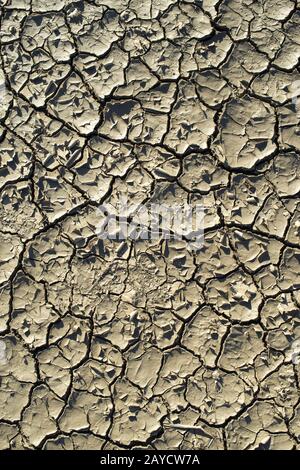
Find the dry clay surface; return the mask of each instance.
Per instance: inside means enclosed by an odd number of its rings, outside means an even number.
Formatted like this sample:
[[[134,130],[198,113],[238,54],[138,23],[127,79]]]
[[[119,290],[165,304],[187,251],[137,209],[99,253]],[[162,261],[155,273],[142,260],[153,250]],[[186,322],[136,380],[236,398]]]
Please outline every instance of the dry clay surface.
[[[297,97],[300,92],[300,2],[293,0],[90,0],[75,2],[65,0],[1,0],[0,123],[0,443],[1,449],[291,449],[300,447],[300,219],[300,104]],[[99,203],[114,202],[118,194],[126,194],[133,205],[148,202],[202,204],[205,208],[203,248],[191,252],[185,240],[100,240],[96,233]]]

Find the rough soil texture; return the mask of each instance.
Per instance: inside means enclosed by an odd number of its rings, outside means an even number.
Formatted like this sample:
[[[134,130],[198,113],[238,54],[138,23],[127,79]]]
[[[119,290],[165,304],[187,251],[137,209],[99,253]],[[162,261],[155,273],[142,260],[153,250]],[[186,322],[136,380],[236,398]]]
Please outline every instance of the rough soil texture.
[[[300,12],[297,0],[90,0],[75,2],[65,0],[1,0],[0,129],[0,445],[4,449],[291,449],[300,447],[300,240],[300,124],[300,72]],[[189,252],[186,241],[103,241],[95,234],[98,204],[126,193],[132,203],[166,201],[172,205],[179,201],[202,204],[206,208],[204,246],[197,252]]]

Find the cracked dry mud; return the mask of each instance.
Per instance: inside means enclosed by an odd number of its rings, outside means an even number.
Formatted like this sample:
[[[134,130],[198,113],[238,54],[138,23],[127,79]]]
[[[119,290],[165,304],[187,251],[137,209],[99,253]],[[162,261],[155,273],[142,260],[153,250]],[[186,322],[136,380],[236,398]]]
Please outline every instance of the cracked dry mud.
[[[300,267],[300,101],[300,2],[295,0],[90,0],[75,2],[67,0],[1,0],[0,125],[0,443],[2,449],[298,449],[300,445]],[[203,249],[191,253],[185,240],[100,240],[96,233],[98,203],[113,202],[118,194],[127,194],[131,203],[185,201],[205,205]]]

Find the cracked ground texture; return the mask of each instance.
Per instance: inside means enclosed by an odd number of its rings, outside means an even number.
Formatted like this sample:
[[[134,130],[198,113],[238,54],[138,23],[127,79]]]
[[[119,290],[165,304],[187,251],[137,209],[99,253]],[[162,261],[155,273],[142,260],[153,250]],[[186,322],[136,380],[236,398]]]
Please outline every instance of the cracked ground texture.
[[[295,0],[89,0],[74,2],[66,0],[1,0],[0,123],[0,447],[4,449],[298,449],[300,445],[300,229],[300,102],[300,2]],[[131,203],[187,201],[205,206],[203,248],[191,253],[185,240],[100,240],[96,233],[98,203],[113,202],[118,194],[127,194]]]

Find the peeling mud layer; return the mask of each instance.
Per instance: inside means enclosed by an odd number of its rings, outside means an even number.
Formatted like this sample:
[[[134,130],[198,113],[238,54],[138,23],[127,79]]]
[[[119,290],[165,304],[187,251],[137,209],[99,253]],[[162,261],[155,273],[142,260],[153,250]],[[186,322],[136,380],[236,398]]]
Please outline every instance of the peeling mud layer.
[[[300,447],[300,102],[300,2],[293,0],[90,0],[75,2],[67,0],[1,0],[0,123],[0,443],[1,449],[291,449]],[[100,202],[113,203],[119,194],[126,194],[131,204],[188,202],[205,206],[204,241],[201,250],[189,251],[188,240],[101,240],[96,232]]]

